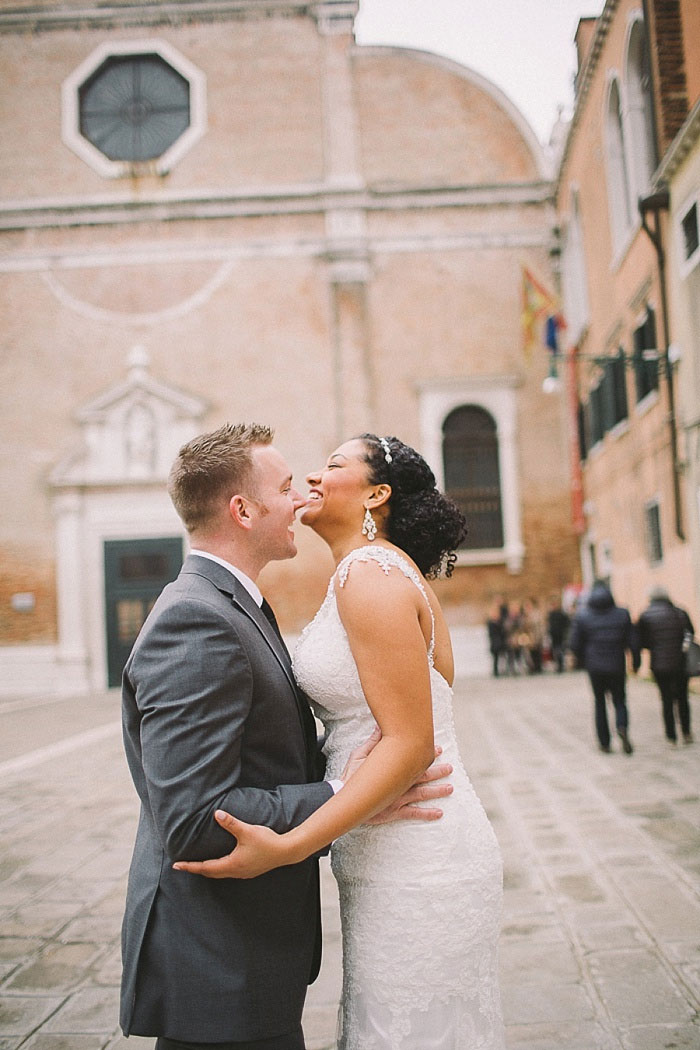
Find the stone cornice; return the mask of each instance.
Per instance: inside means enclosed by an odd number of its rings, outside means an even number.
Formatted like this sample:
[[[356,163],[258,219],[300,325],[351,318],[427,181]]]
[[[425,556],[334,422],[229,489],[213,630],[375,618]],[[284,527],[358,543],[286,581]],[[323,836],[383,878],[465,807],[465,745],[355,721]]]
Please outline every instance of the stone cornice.
[[[619,0],[606,0],[605,6],[597,20],[595,32],[582,68],[578,73],[574,110],[560,159],[555,185],[555,195],[558,196],[562,178],[577,129],[581,119],[593,80],[613,16],[619,4]]]
[[[654,183],[657,184],[673,179],[680,166],[697,143],[700,138],[700,100],[698,100],[670,145],[654,176]]]
[[[335,11],[344,18],[350,17],[357,5],[356,0],[305,0],[196,0],[167,0],[163,2],[135,2],[94,5],[77,2],[72,5],[60,6],[35,4],[18,4],[12,7],[0,7],[0,33],[93,28],[105,28],[186,24],[190,22],[209,22],[272,16],[297,16],[330,17]]]
[[[487,221],[482,227],[463,233],[446,232],[369,234],[360,238],[330,239],[322,234],[300,237],[248,239],[233,243],[229,240],[186,242],[140,242],[135,244],[75,246],[68,243],[58,246],[23,248],[0,253],[0,273],[42,273],[54,294],[75,306],[75,298],[50,276],[65,270],[178,263],[207,262],[214,264],[215,270],[206,284],[206,289],[215,289],[226,278],[231,267],[246,259],[323,259],[338,277],[351,270],[355,274],[364,270],[371,256],[436,252],[496,250],[543,250],[550,253],[553,247],[551,230],[547,224],[525,231],[517,225],[495,232]],[[136,315],[136,323],[141,323],[150,315]],[[98,311],[103,319],[110,312]]]
[[[189,195],[171,195],[135,200],[127,195],[105,198],[61,198],[42,200],[8,201],[0,203],[0,230],[15,231],[27,229],[98,225],[121,225],[145,222],[262,217],[320,213],[336,210],[387,211],[445,208],[499,208],[523,205],[542,205],[552,201],[551,183],[543,181],[500,185],[429,187],[378,186],[358,189],[334,190],[319,186],[306,186],[229,194],[214,191]]]

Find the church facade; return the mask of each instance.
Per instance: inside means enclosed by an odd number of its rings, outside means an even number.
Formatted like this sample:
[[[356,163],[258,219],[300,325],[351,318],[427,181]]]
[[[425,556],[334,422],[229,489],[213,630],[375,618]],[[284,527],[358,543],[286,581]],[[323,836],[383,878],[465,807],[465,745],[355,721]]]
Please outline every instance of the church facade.
[[[541,149],[524,118],[498,89],[472,71],[434,55],[409,49],[357,46],[352,30],[358,4],[352,0],[179,0],[104,4],[0,2],[0,48],[4,73],[0,224],[3,511],[0,529],[0,674],[5,692],[100,689],[118,684],[121,664],[156,593],[179,567],[187,542],[164,490],[168,467],[183,440],[228,420],[269,422],[299,482],[342,440],[366,430],[395,435],[417,447],[467,514],[470,532],[452,579],[438,586],[452,623],[480,626],[493,595],[546,597],[577,578],[577,554],[571,524],[565,411],[542,391],[547,352],[524,354],[520,329],[523,266],[549,284],[553,231],[552,184]],[[260,582],[289,632],[306,622],[321,601],[332,563],[319,540],[299,526],[299,557],[267,568]]]

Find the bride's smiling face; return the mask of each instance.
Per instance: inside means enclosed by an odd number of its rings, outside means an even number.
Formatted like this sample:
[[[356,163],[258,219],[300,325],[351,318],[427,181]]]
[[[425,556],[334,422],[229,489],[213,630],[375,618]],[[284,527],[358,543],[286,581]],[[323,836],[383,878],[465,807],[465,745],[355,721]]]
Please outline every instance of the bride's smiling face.
[[[366,503],[377,489],[369,481],[364,442],[359,439],[353,439],[342,444],[331,454],[322,470],[310,473],[306,479],[309,489],[308,502],[301,512],[300,519],[304,524],[325,534],[330,530],[356,530],[360,533]]]

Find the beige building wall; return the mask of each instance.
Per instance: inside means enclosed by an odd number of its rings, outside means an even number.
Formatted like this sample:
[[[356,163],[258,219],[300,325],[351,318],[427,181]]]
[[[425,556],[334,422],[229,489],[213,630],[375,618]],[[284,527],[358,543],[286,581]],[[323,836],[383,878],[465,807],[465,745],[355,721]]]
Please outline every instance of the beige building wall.
[[[693,554],[692,585],[700,606],[700,249],[694,247],[693,231],[697,234],[700,205],[700,102],[697,94],[694,108],[661,167],[659,177],[667,182],[670,191],[669,262],[670,303],[672,320],[673,342],[679,357],[678,371],[679,413],[682,432],[681,452],[684,466],[684,480],[683,493],[687,510],[688,535]],[[695,619],[696,632],[700,632],[700,623]]]
[[[700,6],[693,0],[680,0],[680,8],[683,31],[683,52],[688,102],[691,109],[700,97]]]
[[[576,320],[566,333],[568,352],[577,351],[578,394],[584,404],[602,376],[598,359],[622,350],[628,359],[625,374],[628,415],[589,450],[583,466],[583,525],[580,550],[585,581],[589,583],[594,575],[609,577],[616,600],[637,616],[647,604],[649,588],[657,583],[666,586],[674,599],[698,617],[699,597],[693,582],[691,549],[686,537],[687,514],[681,506],[681,539],[677,530],[669,423],[668,385],[663,363],[664,345],[663,303],[656,250],[641,225],[636,198],[645,194],[634,186],[641,161],[632,130],[634,103],[628,64],[630,30],[642,13],[635,0],[608,2],[592,36],[579,73],[577,104],[558,178],[557,203],[564,242],[575,240],[572,229],[578,220],[580,253],[577,296],[570,293],[569,307]],[[659,354],[659,389],[637,403],[633,368],[634,332],[643,320],[648,306],[654,311]],[[629,223],[622,235],[614,235],[623,202],[613,194],[613,151],[608,120],[611,84],[618,83],[627,151],[625,159],[630,186]],[[645,509],[651,502],[659,505],[663,557],[659,562],[650,558]],[[662,236],[666,237],[666,215],[661,214]],[[674,366],[674,389],[678,388],[679,376]],[[564,252],[564,267],[574,268]],[[645,193],[652,190],[650,171]]]
[[[47,4],[21,18],[0,8],[0,57],[11,87],[0,103],[8,142],[0,168],[1,304],[4,318],[0,377],[3,394],[3,513],[0,528],[0,657],[21,671],[24,650],[71,671],[72,683],[105,684],[103,542],[182,533],[163,499],[164,475],[181,437],[239,418],[271,422],[299,480],[317,467],[339,440],[366,429],[395,434],[426,452],[441,448],[435,390],[449,404],[494,402],[508,447],[501,483],[512,520],[508,552],[465,552],[453,578],[439,586],[453,623],[480,625],[492,595],[545,597],[577,577],[565,454],[567,425],[560,405],[541,393],[548,355],[523,356],[520,331],[521,264],[549,279],[552,220],[549,183],[534,134],[508,100],[478,75],[433,55],[354,45],[351,32],[355,3],[265,4],[247,0],[207,23],[185,2],[181,20],[159,18],[158,4],[142,4],[141,25],[94,11],[75,19]],[[98,48],[144,46],[148,40],[173,51],[205,78],[206,118],[199,137],[168,171],[135,170],[130,177],[110,178],[93,169],[62,134],[61,88]],[[298,559],[269,567],[261,580],[287,630],[298,630],[322,600],[332,563],[320,541],[300,527]],[[135,438],[153,422],[148,457]],[[26,28],[45,17],[41,33]],[[439,477],[440,454],[430,460]]]

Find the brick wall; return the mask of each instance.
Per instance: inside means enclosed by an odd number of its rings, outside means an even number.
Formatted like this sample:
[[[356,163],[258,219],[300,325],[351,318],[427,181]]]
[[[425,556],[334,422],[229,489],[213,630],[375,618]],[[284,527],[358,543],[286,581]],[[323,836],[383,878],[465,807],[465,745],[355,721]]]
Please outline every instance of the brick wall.
[[[683,42],[683,30],[679,0],[650,0],[650,13],[652,48],[657,96],[657,113],[660,153],[665,152],[686,118],[688,111],[688,102]]]
[[[13,645],[30,642],[49,644],[56,641],[56,614],[55,573],[53,561],[23,552],[22,556],[15,550],[5,548],[0,551],[0,636],[2,644]],[[24,611],[13,608],[12,595],[33,595],[34,606]]]

